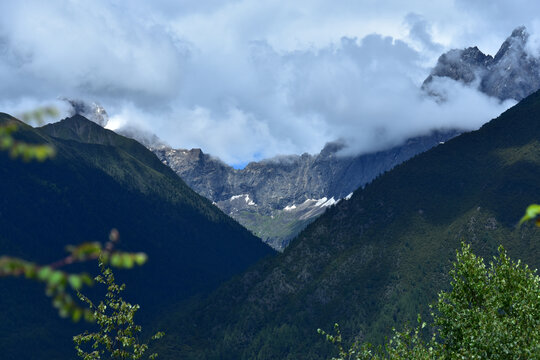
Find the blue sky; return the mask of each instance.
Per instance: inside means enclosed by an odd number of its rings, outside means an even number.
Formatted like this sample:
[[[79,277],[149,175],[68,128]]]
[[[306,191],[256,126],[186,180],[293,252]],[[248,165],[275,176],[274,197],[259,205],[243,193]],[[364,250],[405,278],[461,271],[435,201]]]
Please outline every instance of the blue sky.
[[[0,2],[0,12],[5,15],[0,26],[1,111],[15,113],[43,104],[56,104],[66,114],[70,111],[60,96],[100,103],[109,112],[111,129],[129,124],[154,133],[174,147],[199,148],[236,166],[281,154],[317,153],[327,141],[341,140],[347,143],[351,153],[375,151],[434,129],[457,126],[473,129],[497,115],[513,103],[500,104],[470,88],[450,83],[441,83],[452,97],[442,105],[422,96],[419,87],[440,54],[450,49],[477,45],[485,53],[493,54],[516,26],[525,25],[531,34],[530,51],[539,50],[540,5],[536,0],[494,1],[438,0],[384,1],[378,0],[334,1],[312,0],[280,1],[258,0],[219,1],[153,1],[135,0],[129,1],[7,0]]]

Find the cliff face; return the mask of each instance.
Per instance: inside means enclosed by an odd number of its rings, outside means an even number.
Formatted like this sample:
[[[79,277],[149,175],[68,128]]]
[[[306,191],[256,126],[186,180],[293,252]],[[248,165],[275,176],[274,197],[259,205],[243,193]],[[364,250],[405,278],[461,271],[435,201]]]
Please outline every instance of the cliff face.
[[[204,153],[199,149],[185,150],[160,147],[153,150],[163,163],[171,167],[195,191],[211,200],[226,213],[234,218],[276,249],[283,250],[288,243],[303,227],[325,211],[330,206],[351,194],[354,190],[367,184],[379,175],[419,153],[423,152],[457,135],[458,131],[434,132],[427,136],[410,139],[404,144],[385,151],[357,156],[341,156],[342,144],[330,143],[317,155],[299,155],[284,156],[248,164],[244,169],[237,170]]]

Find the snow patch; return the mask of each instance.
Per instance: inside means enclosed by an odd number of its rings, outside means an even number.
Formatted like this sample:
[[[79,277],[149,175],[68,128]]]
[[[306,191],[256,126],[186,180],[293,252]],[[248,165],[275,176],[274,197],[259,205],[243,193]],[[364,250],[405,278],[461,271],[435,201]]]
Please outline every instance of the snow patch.
[[[250,199],[248,194],[245,195],[245,200],[248,205],[250,206],[254,206],[256,205],[254,201]]]
[[[336,201],[333,196],[332,198],[331,198],[322,204],[321,207],[326,207],[334,205],[338,203],[340,201],[338,200]]]
[[[231,201],[241,198],[245,198],[244,199],[247,205],[252,206],[256,206],[256,204],[251,198],[250,200],[249,194],[239,194],[241,195],[236,195],[231,197],[230,200]]]
[[[295,209],[296,209],[296,205],[294,203],[293,205],[287,206],[282,210],[287,211],[291,211]]]
[[[338,203],[339,201],[340,200],[335,200],[334,197],[333,197],[329,199],[326,197],[322,197],[324,198],[319,199],[314,206],[319,207],[326,207],[331,206]]]
[[[351,192],[351,193],[347,195],[344,199],[346,200],[350,200],[353,194],[353,192]]]

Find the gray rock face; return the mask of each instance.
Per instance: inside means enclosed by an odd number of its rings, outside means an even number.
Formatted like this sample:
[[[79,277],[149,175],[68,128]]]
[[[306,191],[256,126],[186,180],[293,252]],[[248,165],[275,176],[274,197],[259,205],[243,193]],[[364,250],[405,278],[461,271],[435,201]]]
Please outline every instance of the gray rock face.
[[[278,157],[248,164],[244,169],[237,170],[204,153],[199,149],[186,150],[169,148],[153,149],[162,162],[169,166],[191,187],[200,194],[210,199],[225,212],[237,220],[276,249],[282,250],[295,235],[308,223],[325,211],[327,207],[344,198],[379,175],[419,153],[423,152],[457,135],[458,131],[447,131],[410,139],[404,144],[385,151],[358,156],[340,156],[339,152],[344,146],[337,143],[330,143],[317,155],[304,154]]]
[[[485,55],[476,46],[461,50],[451,50],[440,57],[434,69],[424,82],[423,87],[431,93],[440,96],[430,86],[436,77],[447,77],[465,84],[475,84],[479,90],[488,95],[502,100],[511,99],[519,101],[540,88],[540,60],[529,53],[526,47],[529,35],[524,27],[517,27],[504,42],[495,56]]]

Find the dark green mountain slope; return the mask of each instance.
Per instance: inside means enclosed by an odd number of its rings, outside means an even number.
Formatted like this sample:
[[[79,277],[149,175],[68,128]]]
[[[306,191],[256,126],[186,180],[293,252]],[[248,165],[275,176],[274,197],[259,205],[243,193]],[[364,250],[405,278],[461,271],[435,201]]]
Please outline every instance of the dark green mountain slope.
[[[57,148],[57,157],[43,163],[25,163],[12,159],[0,152],[0,254],[8,254],[44,263],[57,260],[64,256],[64,245],[87,241],[105,241],[111,228],[118,228],[121,236],[120,249],[127,251],[145,251],[150,259],[143,267],[119,273],[119,280],[128,283],[126,299],[142,305],[141,318],[148,319],[160,313],[161,309],[184,300],[194,294],[211,290],[224,280],[245,269],[259,259],[271,253],[271,249],[205,199],[189,189],[181,179],[139,143],[104,129],[79,115],[35,130],[21,123],[17,136],[26,142],[49,143]],[[0,345],[3,359],[66,359],[75,357],[71,338],[77,332],[68,320],[60,320],[39,285],[16,279],[0,279]],[[14,120],[5,114],[0,114],[0,121]],[[98,266],[94,262],[90,269],[96,271]]]
[[[535,93],[477,131],[464,134],[408,161],[380,177],[345,201],[331,208],[297,237],[282,255],[264,261],[214,292],[204,305],[197,304],[164,322],[169,328],[169,336],[161,346],[171,358],[198,359],[327,359],[329,350],[323,338],[315,332],[317,328],[331,329],[334,322],[339,322],[346,338],[356,337],[379,343],[389,334],[392,326],[415,320],[418,312],[425,312],[438,291],[448,287],[449,281],[446,275],[461,240],[471,242],[474,252],[486,257],[495,254],[498,245],[503,244],[512,258],[519,258],[534,268],[540,266],[540,250],[539,231],[529,226],[516,230],[515,225],[528,204],[540,199],[540,93]]]

